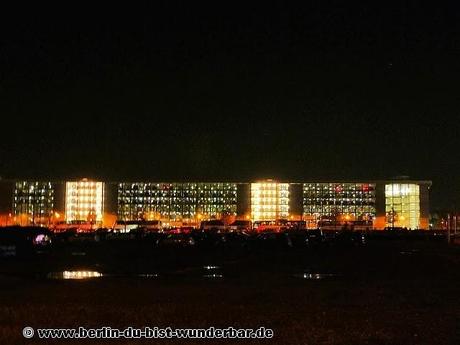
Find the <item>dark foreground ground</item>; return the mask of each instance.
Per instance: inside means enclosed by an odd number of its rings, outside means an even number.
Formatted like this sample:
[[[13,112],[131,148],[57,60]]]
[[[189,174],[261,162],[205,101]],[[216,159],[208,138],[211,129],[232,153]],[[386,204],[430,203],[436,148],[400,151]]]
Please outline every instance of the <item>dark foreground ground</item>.
[[[448,246],[442,241],[379,240],[370,242],[364,247],[331,247],[311,249],[287,249],[254,251],[229,249],[199,250],[153,250],[149,242],[129,241],[74,243],[62,245],[49,254],[32,259],[3,259],[0,263],[0,344],[40,343],[37,339],[25,340],[21,332],[23,327],[120,327],[132,326],[204,328],[212,326],[217,327],[256,328],[262,326],[274,329],[274,339],[237,341],[221,340],[150,340],[112,341],[118,344],[156,343],[165,344],[243,343],[310,344],[460,344],[460,248]],[[83,281],[50,280],[46,278],[46,273],[66,269],[91,269],[110,274],[106,277]],[[338,274],[324,279],[310,280],[302,278],[304,272]],[[208,272],[205,265],[216,265],[221,267],[216,278],[204,277]],[[50,340],[45,343],[82,343],[68,340]],[[109,342],[93,340],[86,343],[96,344]],[[135,275],[156,273],[157,277]]]

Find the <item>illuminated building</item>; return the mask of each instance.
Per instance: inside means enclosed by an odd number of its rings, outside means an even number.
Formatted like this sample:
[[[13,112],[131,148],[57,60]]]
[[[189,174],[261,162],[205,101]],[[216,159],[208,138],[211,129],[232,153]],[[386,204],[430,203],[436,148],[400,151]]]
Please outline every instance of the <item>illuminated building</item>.
[[[303,183],[303,198],[304,218],[313,222],[317,222],[323,219],[336,220],[357,220],[372,221],[376,215],[376,187],[375,183]]]
[[[404,227],[410,229],[429,229],[429,190],[431,186],[431,181],[416,181],[405,179],[394,180],[355,182],[333,182],[303,183],[303,214],[304,220],[316,223],[321,220],[326,219],[342,222],[357,221],[372,221],[373,228],[380,229],[387,227]]]
[[[200,219],[218,218],[225,214],[230,215],[236,215],[237,209],[237,185],[234,183],[155,183],[140,182],[136,183],[118,183],[118,217],[122,220],[155,219],[159,219],[178,220],[202,218]]]
[[[256,182],[220,182],[216,183],[200,182],[120,182],[106,183],[86,180],[67,182],[8,181],[8,188],[4,188],[4,195],[8,196],[7,205],[3,210],[3,224],[50,224],[59,220],[101,223],[104,213],[107,226],[112,226],[116,219],[127,221],[132,220],[161,220],[163,224],[178,225],[173,223],[185,222],[192,225],[204,220],[223,218],[229,223],[236,219],[258,221],[274,221],[282,219],[305,222],[311,228],[317,227],[320,221],[346,223],[358,226],[363,222],[370,223],[370,228],[381,229],[388,227],[404,227],[410,229],[429,229],[429,192],[431,181],[410,180],[405,177],[391,180],[343,181],[306,181],[282,183],[271,180]]]
[[[393,183],[385,185],[385,209],[387,217],[387,226],[403,227],[407,228],[416,229],[420,227],[420,186],[417,184],[409,184]]]
[[[431,181],[421,181],[404,179],[398,180],[389,180],[380,182],[377,186],[377,218],[374,223],[374,227],[379,229],[383,227],[400,227],[410,229],[429,229],[429,190],[431,186]]]
[[[104,207],[104,183],[100,182],[90,181],[86,179],[79,181],[66,182],[65,201],[65,213],[66,221],[69,222],[77,221],[102,222]]]
[[[21,181],[22,182],[15,182],[13,196],[13,213],[17,223],[21,225],[47,225],[53,212],[54,202],[54,187],[51,182]]]
[[[263,182],[251,183],[251,217],[253,221],[268,221],[288,218],[289,214],[289,184],[276,182],[271,180],[268,180]]]

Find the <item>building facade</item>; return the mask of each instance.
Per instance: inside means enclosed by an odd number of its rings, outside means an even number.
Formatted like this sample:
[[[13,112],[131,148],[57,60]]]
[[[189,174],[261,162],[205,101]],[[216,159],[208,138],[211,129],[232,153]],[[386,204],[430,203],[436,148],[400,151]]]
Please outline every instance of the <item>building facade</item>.
[[[79,181],[55,182],[21,181],[12,181],[12,190],[13,198],[11,215],[7,212],[3,224],[46,225],[56,221],[79,222],[89,222],[111,226],[115,219],[124,220],[155,220],[197,223],[201,220],[231,217],[238,219],[257,221],[273,221],[281,219],[300,220],[306,221],[309,227],[315,227],[322,221],[345,222],[370,222],[374,228],[397,227],[412,229],[429,229],[429,190],[432,182],[404,179],[377,181],[332,181],[282,182],[271,180],[252,182],[103,182],[84,179]]]
[[[104,194],[105,186],[103,182],[91,181],[84,179],[80,181],[72,181],[66,182],[65,195],[65,218],[67,222],[84,222],[101,223],[103,219],[104,209]]]
[[[21,225],[46,225],[50,222],[53,215],[54,205],[54,185],[50,182],[26,181],[15,182],[13,194],[13,207],[12,209],[15,221],[14,222]]]
[[[273,221],[279,219],[287,219],[289,216],[289,183],[282,183],[270,180],[261,182],[251,183],[251,217],[252,221]]]
[[[422,208],[420,196],[422,186],[414,183],[390,183],[385,185],[385,204],[386,222],[387,226],[406,227],[404,228],[416,229],[420,228],[423,221],[421,214],[421,208]]]
[[[328,220],[341,222],[364,221],[371,221],[374,228],[381,229],[388,227],[400,227],[410,229],[429,229],[429,191],[432,181],[392,180],[387,181],[345,182],[312,182],[303,184],[303,214],[304,220],[317,224],[320,220]]]
[[[303,183],[303,218],[311,223],[317,223],[324,219],[339,221],[355,221],[359,220],[366,221],[373,221],[376,215],[376,187],[375,183],[350,183],[331,182],[327,183]]]
[[[174,221],[219,218],[225,215],[231,215],[235,216],[237,213],[237,184],[221,182],[215,183],[158,183],[139,182],[135,183],[118,183],[117,212],[118,218],[122,220],[136,220],[145,219],[170,220]]]

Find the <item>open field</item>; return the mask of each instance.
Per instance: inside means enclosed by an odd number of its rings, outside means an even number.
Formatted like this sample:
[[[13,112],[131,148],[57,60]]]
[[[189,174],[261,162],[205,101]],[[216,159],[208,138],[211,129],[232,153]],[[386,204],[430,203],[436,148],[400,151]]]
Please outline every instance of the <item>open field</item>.
[[[0,273],[0,344],[38,343],[38,340],[25,340],[20,333],[24,326],[41,327],[117,327],[134,326],[203,328],[213,326],[218,327],[255,328],[262,326],[274,329],[274,340],[247,341],[253,343],[301,344],[460,344],[460,247],[447,247],[444,241],[371,240],[363,247],[296,248],[273,250],[256,250],[226,248],[202,250],[196,249],[154,249],[149,241],[133,241],[76,242],[59,245],[49,254],[27,259],[2,259]],[[79,281],[46,279],[49,272],[79,269],[94,270],[108,275],[101,278]],[[181,343],[194,344],[210,342],[203,340],[124,341],[118,340],[117,344],[157,343],[172,344]],[[304,279],[304,273],[335,274],[322,279]],[[210,270],[203,266],[219,266],[216,277],[207,277]],[[50,343],[77,343],[76,341],[62,340]],[[212,340],[212,343],[231,343],[232,341]],[[109,343],[94,340],[87,343]]]

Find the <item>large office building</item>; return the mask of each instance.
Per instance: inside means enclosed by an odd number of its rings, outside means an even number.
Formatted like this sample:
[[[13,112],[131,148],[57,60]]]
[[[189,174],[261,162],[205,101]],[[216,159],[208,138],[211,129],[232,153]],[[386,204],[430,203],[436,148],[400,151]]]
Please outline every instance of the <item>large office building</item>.
[[[250,182],[105,182],[84,179],[78,181],[58,182],[14,181],[12,191],[13,198],[12,211],[13,220],[6,218],[5,223],[9,221],[24,225],[37,224],[45,225],[58,220],[70,222],[89,222],[111,226],[115,218],[126,221],[133,220],[160,220],[168,222],[196,223],[202,220],[213,219],[242,219],[256,221],[275,221],[281,219],[305,220],[309,227],[316,227],[321,221],[328,221],[344,223],[348,222],[363,221],[377,229],[388,227],[402,227],[410,229],[429,229],[429,192],[431,181],[400,179],[377,181],[316,181],[294,182],[269,180]],[[110,219],[111,225],[104,220]]]
[[[118,183],[117,210],[118,218],[122,220],[129,220],[150,219],[178,221],[185,220],[192,221],[200,219],[216,218],[220,218],[225,215],[231,215],[235,216],[237,213],[237,184],[221,182],[215,183],[158,183],[139,182],[135,183]]]
[[[411,229],[427,229],[429,225],[429,190],[431,186],[431,181],[418,181],[399,179],[398,180],[353,182],[319,182],[303,183],[303,218],[314,224],[325,219],[335,221],[365,221],[372,222],[373,227],[380,229],[387,227],[401,227]]]

